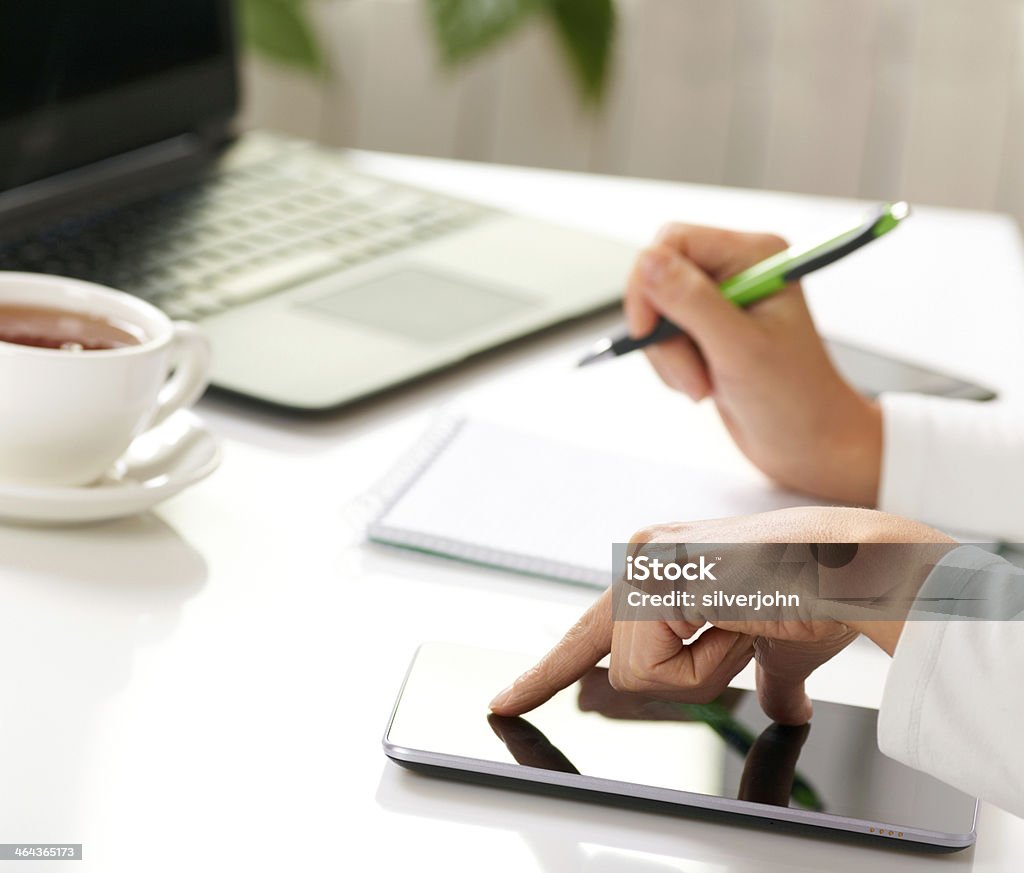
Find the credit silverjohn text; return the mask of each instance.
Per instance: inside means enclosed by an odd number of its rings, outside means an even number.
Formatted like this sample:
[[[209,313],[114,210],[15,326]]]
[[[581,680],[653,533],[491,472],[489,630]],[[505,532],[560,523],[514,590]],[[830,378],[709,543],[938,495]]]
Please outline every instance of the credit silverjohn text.
[[[627,605],[634,607],[646,606],[693,607],[699,605],[703,607],[750,607],[756,612],[765,607],[784,606],[798,608],[800,604],[800,595],[796,593],[786,594],[780,591],[766,593],[759,590],[751,594],[731,592],[717,588],[699,593],[676,588],[659,593],[634,588],[626,593]],[[667,561],[660,557],[648,554],[626,555],[626,566],[624,579],[627,583],[666,582],[717,582],[713,570],[722,559],[719,555],[711,562],[702,554],[693,561],[680,562],[675,560]]]

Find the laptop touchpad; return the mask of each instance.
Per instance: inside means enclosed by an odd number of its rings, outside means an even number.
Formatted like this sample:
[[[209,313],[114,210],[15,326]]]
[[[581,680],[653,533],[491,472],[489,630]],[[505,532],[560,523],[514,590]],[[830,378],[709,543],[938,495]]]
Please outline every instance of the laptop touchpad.
[[[404,269],[359,283],[299,304],[301,308],[308,309],[377,330],[397,334],[414,341],[431,342],[455,339],[498,322],[531,307],[535,301],[504,289],[498,289],[451,276],[415,269]]]

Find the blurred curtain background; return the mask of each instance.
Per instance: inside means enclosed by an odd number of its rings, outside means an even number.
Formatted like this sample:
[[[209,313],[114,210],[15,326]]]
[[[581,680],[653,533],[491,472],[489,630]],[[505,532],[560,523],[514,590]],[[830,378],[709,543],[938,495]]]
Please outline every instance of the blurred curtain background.
[[[245,65],[246,125],[269,127],[351,147],[565,169],[879,199],[901,197],[912,201],[1007,211],[1024,218],[1024,3],[1019,0],[620,0],[614,67],[606,99],[597,110],[584,108],[551,30],[534,22],[470,66],[453,72],[441,66],[421,0],[311,0],[309,10],[331,69],[323,80],[249,56]]]

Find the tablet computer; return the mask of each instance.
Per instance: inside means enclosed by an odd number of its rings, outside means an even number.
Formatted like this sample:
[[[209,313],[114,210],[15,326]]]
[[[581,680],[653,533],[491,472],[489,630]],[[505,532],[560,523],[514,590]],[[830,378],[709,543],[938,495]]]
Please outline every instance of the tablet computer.
[[[509,718],[489,714],[487,704],[493,695],[535,661],[534,657],[432,642],[419,648],[401,689],[383,740],[385,754],[400,765],[438,776],[665,812],[729,817],[777,828],[833,834],[914,848],[953,851],[974,843],[977,800],[882,755],[876,746],[877,710],[816,700],[811,723],[798,727],[773,724],[762,712],[752,691],[730,688],[711,704],[679,704],[613,690],[604,669],[598,668],[525,717]]]
[[[877,353],[863,348],[834,340],[826,339],[826,346],[830,357],[839,372],[856,388],[870,398],[885,392],[918,393],[954,399],[967,399],[979,401],[991,401],[997,396],[993,390],[953,375]]]

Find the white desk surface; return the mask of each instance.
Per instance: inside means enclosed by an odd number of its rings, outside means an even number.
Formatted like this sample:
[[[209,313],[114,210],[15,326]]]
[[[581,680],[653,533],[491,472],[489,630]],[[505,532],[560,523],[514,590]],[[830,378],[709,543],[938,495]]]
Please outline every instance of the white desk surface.
[[[209,397],[199,408],[225,441],[225,463],[213,477],[142,518],[64,531],[0,527],[0,583],[3,587],[0,746],[0,841],[83,842],[85,859],[71,870],[119,871],[375,869],[561,873],[566,870],[709,871],[1017,870],[1024,851],[1024,822],[994,808],[983,808],[977,848],[951,856],[921,856],[454,784],[409,774],[384,759],[379,741],[406,664],[420,640],[440,639],[542,653],[593,598],[593,592],[366,546],[360,539],[367,508],[360,499],[444,404],[515,421],[521,426],[647,456],[699,451],[707,464],[749,470],[726,441],[711,411],[662,390],[640,356],[578,373],[570,368],[581,348],[619,320],[606,314],[505,350],[419,385],[322,419],[298,419]],[[808,281],[816,315],[825,330],[927,362],[947,363],[1012,395],[1023,386],[1024,272],[1016,226],[1005,217],[923,208],[911,223],[843,265]],[[797,240],[840,229],[860,215],[863,203],[356,154],[354,165],[641,243],[667,218],[776,230]],[[877,705],[887,658],[861,644],[818,673],[810,690],[819,697]],[[628,407],[651,410],[653,426],[636,429],[621,413]],[[391,597],[393,603],[368,604],[366,593]]]

